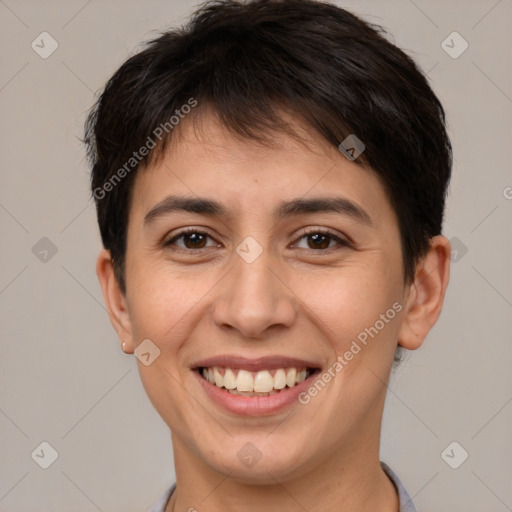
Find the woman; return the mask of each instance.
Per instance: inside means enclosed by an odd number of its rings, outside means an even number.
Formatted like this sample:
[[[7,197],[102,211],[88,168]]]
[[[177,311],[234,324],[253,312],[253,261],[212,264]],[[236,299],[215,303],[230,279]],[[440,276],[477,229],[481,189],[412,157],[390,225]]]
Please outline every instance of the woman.
[[[441,233],[446,191],[451,171],[451,145],[445,130],[444,109],[413,61],[366,22],[332,4],[306,0],[257,0],[248,2],[226,1],[204,4],[185,28],[168,31],[123,64],[109,81],[87,121],[86,134],[92,171],[92,186],[104,248],[98,257],[97,272],[111,320],[125,352],[136,355],[142,382],[150,400],[171,431],[177,480],[161,497],[152,512],[244,510],[373,511],[415,511],[414,505],[396,474],[379,457],[380,429],[388,379],[398,350],[419,348],[440,314],[449,277],[450,245]]]

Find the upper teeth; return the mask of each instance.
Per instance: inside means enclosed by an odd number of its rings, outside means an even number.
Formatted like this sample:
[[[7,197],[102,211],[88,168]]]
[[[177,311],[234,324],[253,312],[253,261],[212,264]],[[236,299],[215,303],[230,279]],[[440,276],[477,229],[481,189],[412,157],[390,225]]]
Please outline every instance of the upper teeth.
[[[304,381],[308,375],[308,371],[305,369],[298,370],[294,368],[271,370],[264,370],[256,372],[252,372],[242,369],[220,368],[216,366],[202,369],[202,376],[217,387],[223,387],[229,390],[236,390],[240,392],[256,392],[267,393],[276,390],[281,390],[287,386],[291,388],[297,384]]]

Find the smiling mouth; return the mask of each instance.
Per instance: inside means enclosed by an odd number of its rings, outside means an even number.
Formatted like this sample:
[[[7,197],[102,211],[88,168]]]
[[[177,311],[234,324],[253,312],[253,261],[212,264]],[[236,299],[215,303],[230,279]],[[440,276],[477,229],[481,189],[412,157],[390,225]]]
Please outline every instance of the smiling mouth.
[[[320,371],[316,368],[301,368],[293,367],[254,371],[250,371],[243,369],[214,366],[212,367],[199,367],[195,368],[201,377],[206,380],[211,384],[228,392],[234,395],[260,397],[273,395],[294,387]]]

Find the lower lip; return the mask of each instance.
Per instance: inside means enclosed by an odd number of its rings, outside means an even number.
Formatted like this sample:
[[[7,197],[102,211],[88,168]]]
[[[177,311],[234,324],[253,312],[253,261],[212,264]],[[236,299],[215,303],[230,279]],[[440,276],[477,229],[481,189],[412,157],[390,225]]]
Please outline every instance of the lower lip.
[[[219,388],[201,376],[197,370],[192,370],[200,384],[207,394],[216,404],[231,412],[239,415],[254,416],[269,415],[280,411],[295,402],[298,402],[298,396],[309,387],[312,381],[320,373],[316,371],[305,380],[291,388],[285,388],[278,393],[271,395],[258,397],[254,397],[237,395],[231,393],[224,388]]]

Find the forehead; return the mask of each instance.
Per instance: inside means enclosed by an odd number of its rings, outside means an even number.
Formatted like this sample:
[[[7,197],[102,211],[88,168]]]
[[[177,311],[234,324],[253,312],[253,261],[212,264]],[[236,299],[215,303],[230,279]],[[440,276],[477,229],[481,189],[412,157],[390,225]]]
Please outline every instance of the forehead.
[[[386,219],[393,220],[394,215],[380,180],[374,172],[350,161],[339,151],[298,120],[290,116],[286,119],[298,137],[283,133],[272,133],[268,140],[263,143],[238,136],[227,129],[211,114],[182,122],[162,157],[152,165],[139,171],[135,181],[132,199],[132,210],[135,215],[145,217],[156,204],[168,196],[209,197],[224,205],[223,214],[232,215],[271,213],[278,216],[283,211],[277,204],[282,205],[284,199],[340,196],[358,205],[377,221]]]

